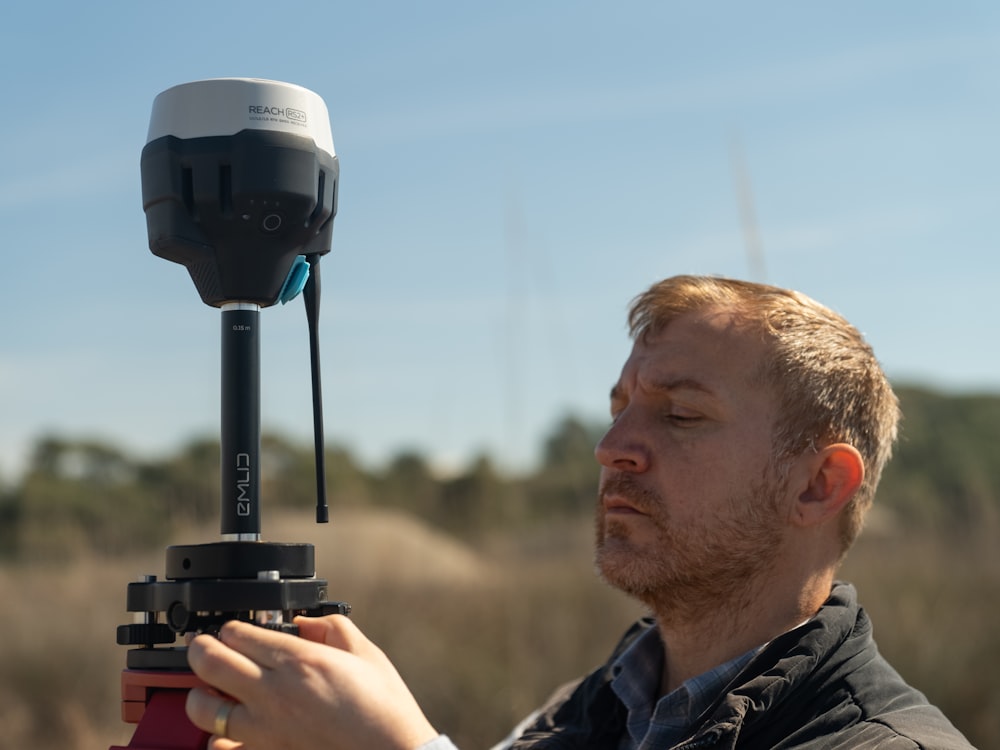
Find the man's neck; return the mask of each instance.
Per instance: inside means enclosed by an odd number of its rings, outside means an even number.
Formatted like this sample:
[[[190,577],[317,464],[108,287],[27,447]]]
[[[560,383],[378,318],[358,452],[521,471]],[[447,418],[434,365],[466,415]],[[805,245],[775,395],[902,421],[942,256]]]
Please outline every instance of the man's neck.
[[[697,611],[676,604],[669,608],[654,606],[654,613],[664,645],[665,662],[661,680],[661,695],[665,695],[686,681],[768,642],[799,625],[814,615],[829,595],[833,576],[831,571],[829,575],[817,576],[794,586],[784,586],[772,580],[766,590],[750,590],[738,600],[711,608],[700,607]]]

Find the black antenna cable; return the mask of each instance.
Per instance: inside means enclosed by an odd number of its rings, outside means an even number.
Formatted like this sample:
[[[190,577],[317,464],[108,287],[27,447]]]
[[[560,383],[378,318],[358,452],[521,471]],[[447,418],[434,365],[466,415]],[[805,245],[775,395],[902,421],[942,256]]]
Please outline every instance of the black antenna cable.
[[[309,254],[307,258],[310,270],[303,292],[309,335],[313,402],[314,432],[317,501],[316,510],[316,523],[327,523],[329,518],[326,494],[325,445],[318,330],[321,288],[319,266],[320,254]]]

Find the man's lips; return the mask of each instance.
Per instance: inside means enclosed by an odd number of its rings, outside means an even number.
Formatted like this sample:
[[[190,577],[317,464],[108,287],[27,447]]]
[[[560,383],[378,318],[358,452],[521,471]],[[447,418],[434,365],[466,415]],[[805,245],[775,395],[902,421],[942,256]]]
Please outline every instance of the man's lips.
[[[639,515],[646,516],[650,515],[648,510],[657,507],[660,502],[659,497],[642,487],[631,476],[620,474],[615,474],[604,477],[599,490],[599,499],[604,515]]]
[[[626,498],[618,495],[607,494],[602,496],[602,505],[606,514],[645,514],[635,504]]]

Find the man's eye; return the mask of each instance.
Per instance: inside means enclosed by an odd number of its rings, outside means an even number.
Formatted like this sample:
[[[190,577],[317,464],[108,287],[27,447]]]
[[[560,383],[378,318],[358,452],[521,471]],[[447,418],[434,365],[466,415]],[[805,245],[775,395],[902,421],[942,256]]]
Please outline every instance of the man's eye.
[[[686,414],[671,412],[665,416],[668,420],[676,424],[686,426],[691,426],[697,423],[701,418],[700,416],[691,414]]]

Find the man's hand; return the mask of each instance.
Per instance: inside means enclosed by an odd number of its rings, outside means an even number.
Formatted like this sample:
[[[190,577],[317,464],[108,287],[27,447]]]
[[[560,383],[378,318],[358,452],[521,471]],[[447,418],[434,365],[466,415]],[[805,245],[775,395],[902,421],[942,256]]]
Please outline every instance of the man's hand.
[[[214,736],[208,746],[214,750],[267,748],[272,749],[345,750],[350,747],[371,750],[410,750],[438,736],[390,661],[346,616],[334,615],[321,618],[296,618],[300,638],[232,620],[222,628],[218,639],[201,634],[189,643],[188,662],[197,676],[217,690],[191,689],[187,701],[186,711],[193,724],[208,732],[215,732],[215,718],[228,700],[237,702],[227,720],[227,739]]]

